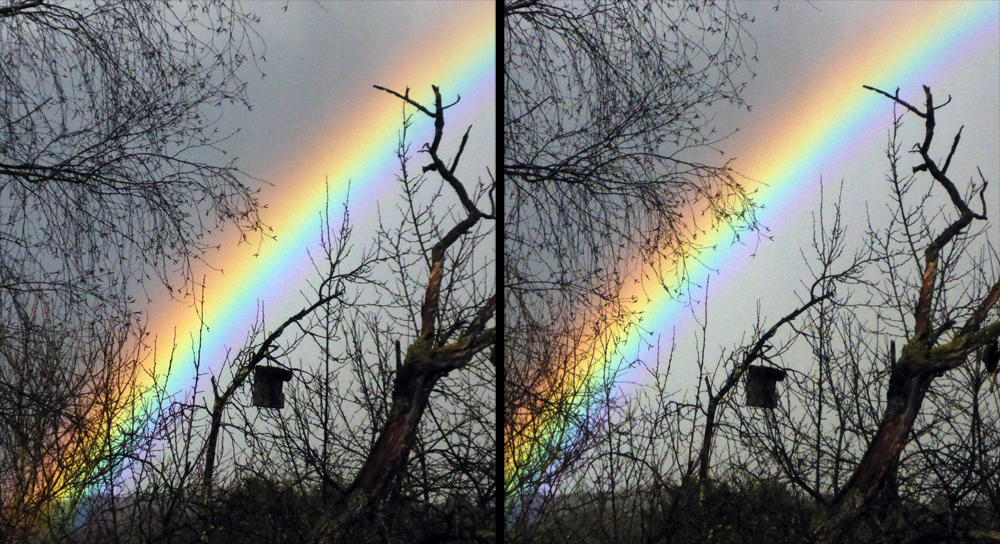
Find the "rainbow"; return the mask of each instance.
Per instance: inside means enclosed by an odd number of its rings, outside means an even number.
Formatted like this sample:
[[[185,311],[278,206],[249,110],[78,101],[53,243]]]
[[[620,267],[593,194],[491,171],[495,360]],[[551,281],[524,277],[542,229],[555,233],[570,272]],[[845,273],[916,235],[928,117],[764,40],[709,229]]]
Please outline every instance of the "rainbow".
[[[384,80],[365,82],[343,110],[356,112],[347,126],[331,127],[330,133],[289,162],[287,169],[272,186],[262,191],[261,200],[268,208],[261,213],[263,221],[272,228],[277,242],[266,242],[259,250],[254,243],[231,246],[208,258],[223,270],[221,275],[209,273],[205,295],[205,324],[210,328],[201,345],[203,360],[211,361],[210,371],[218,372],[227,347],[239,349],[258,315],[258,300],[268,309],[269,325],[284,319],[272,310],[288,300],[296,312],[305,301],[298,293],[314,270],[306,250],[318,250],[320,239],[320,214],[326,204],[328,187],[332,226],[337,224],[340,205],[348,199],[348,184],[350,188],[351,215],[356,219],[375,212],[375,204],[385,195],[397,194],[394,185],[399,166],[395,156],[401,125],[401,101],[370,86],[376,84],[402,92],[408,86],[414,98],[424,104],[432,104],[431,84],[438,85],[446,105],[461,95],[460,105],[450,110],[446,120],[456,140],[470,123],[471,112],[484,105],[495,103],[495,11],[477,4],[462,16],[463,22],[448,33],[430,33],[420,48],[401,55],[396,66],[379,76]],[[175,392],[193,384],[195,368],[190,364],[191,334],[198,334],[199,318],[189,305],[177,305],[150,327],[162,338],[172,338],[176,327],[178,342],[175,358],[182,355],[181,363],[169,377],[168,389]],[[429,124],[414,116],[417,147],[425,141]],[[163,362],[170,354],[161,346],[157,358]],[[487,127],[473,127],[469,140],[474,143],[476,130],[485,131]]]
[[[933,86],[942,76],[959,68],[962,60],[983,52],[1000,35],[1000,3],[991,1],[892,3],[893,24],[880,34],[845,48],[843,54],[810,76],[808,85],[788,93],[788,100],[774,118],[752,120],[745,141],[754,143],[752,149],[744,149],[732,166],[750,180],[745,186],[764,207],[757,216],[773,232],[797,216],[804,195],[816,190],[820,171],[832,176],[844,168],[859,149],[884,136],[891,119],[892,101],[862,88],[863,83],[892,92],[898,87],[910,103],[923,105],[922,84]],[[602,376],[618,376],[617,389],[625,394],[634,387],[635,374],[626,365],[648,350],[650,336],[683,328],[691,310],[663,289],[652,289],[641,281],[627,281],[620,299],[639,301],[631,307],[640,315],[638,323],[612,326],[594,345],[614,347],[612,357],[603,357],[600,350],[594,350],[595,355],[574,364],[587,383],[571,384],[566,390],[581,391],[594,390]],[[531,426],[542,441],[504,446],[515,457],[505,459],[506,484],[536,480],[514,467],[532,467],[538,475],[557,466],[558,461],[541,453],[545,451],[560,451],[571,445],[576,433],[565,420],[550,420]],[[751,248],[730,243],[732,234],[724,229],[706,232],[689,218],[690,231],[699,233],[699,249],[695,256],[705,270],[716,270],[724,285],[735,280]],[[507,522],[517,518],[523,500],[530,503],[533,490],[508,487]],[[650,263],[634,263],[629,269],[640,272],[634,277],[652,276]],[[577,416],[583,416],[585,400],[570,392]],[[665,277],[663,284],[675,293],[681,285],[680,277]],[[937,91],[939,105],[951,89]],[[677,269],[666,264],[661,270]]]
[[[351,97],[330,97],[344,104],[337,109],[351,113],[348,125],[329,126],[328,133],[288,161],[284,172],[260,193],[262,220],[273,229],[274,240],[266,239],[262,245],[245,244],[224,247],[206,258],[223,273],[208,271],[205,283],[203,317],[192,306],[191,301],[164,300],[150,305],[147,329],[157,341],[154,349],[156,363],[134,385],[143,391],[158,383],[169,395],[190,390],[196,379],[195,352],[200,349],[201,373],[221,374],[228,349],[238,350],[244,343],[263,306],[267,309],[271,328],[306,304],[299,292],[315,270],[306,250],[317,251],[320,241],[320,217],[329,196],[330,224],[336,227],[350,186],[350,212],[353,218],[375,215],[375,204],[386,195],[397,195],[396,182],[399,166],[395,153],[401,127],[402,101],[372,87],[375,83],[401,92],[409,86],[410,96],[427,105],[433,105],[432,83],[440,88],[446,105],[460,95],[460,104],[448,110],[446,134],[455,146],[477,112],[494,111],[496,87],[496,51],[495,8],[491,2],[473,3],[449,20],[454,24],[443,30],[427,32],[422,42],[400,50],[399,57],[384,73],[369,75],[370,81],[357,81],[358,91]],[[411,137],[418,148],[426,140],[433,123],[417,115]],[[474,145],[478,135],[492,134],[493,127],[477,125],[470,134],[470,145]],[[487,176],[483,165],[466,165],[467,177]],[[355,243],[364,246],[373,242],[362,231],[355,231]],[[132,422],[122,418],[118,426],[127,430]],[[156,402],[139,396],[135,405]],[[199,340],[202,317],[206,327]],[[169,375],[165,361],[173,361]]]

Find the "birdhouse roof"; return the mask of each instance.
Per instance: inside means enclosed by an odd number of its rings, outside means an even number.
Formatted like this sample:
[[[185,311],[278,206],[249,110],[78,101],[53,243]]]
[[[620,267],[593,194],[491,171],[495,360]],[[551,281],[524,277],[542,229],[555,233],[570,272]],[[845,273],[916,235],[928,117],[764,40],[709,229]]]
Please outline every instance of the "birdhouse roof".
[[[293,378],[293,373],[291,370],[278,367],[264,366],[259,365],[255,367],[255,375],[257,378],[274,381],[289,381]]]
[[[785,370],[778,368],[762,366],[750,366],[748,369],[749,377],[753,379],[757,379],[775,381],[782,381],[786,376]]]

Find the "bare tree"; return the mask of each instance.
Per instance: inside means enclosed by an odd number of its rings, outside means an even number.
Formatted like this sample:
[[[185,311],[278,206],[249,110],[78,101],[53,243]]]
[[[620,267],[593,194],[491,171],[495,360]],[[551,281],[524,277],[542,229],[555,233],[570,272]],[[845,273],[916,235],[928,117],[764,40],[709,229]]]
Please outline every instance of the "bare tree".
[[[216,164],[223,151],[217,147],[227,136],[219,133],[209,108],[234,103],[246,105],[245,86],[236,73],[254,54],[253,16],[241,12],[238,4],[217,1],[171,4],[142,0],[117,0],[110,3],[67,5],[35,1],[9,3],[0,9],[1,50],[5,60],[0,69],[0,124],[0,254],[0,292],[31,292],[108,301],[122,301],[131,282],[154,275],[175,293],[191,287],[190,264],[208,249],[204,236],[228,223],[246,232],[261,231],[256,198],[232,161]]]
[[[942,267],[945,253],[957,244],[961,255],[963,238],[974,220],[985,221],[987,210],[984,195],[988,184],[980,171],[981,185],[972,184],[964,197],[947,174],[960,139],[961,129],[956,135],[943,165],[931,158],[930,150],[935,128],[935,111],[944,106],[935,106],[930,89],[925,86],[925,109],[921,110],[899,97],[898,89],[894,95],[868,86],[865,87],[886,96],[924,120],[925,132],[923,141],[913,147],[921,160],[912,172],[927,172],[947,194],[956,214],[944,216],[945,226],[933,229],[929,221],[923,231],[911,237],[908,258],[912,260],[920,272],[916,300],[908,303],[899,300],[899,308],[911,311],[912,315],[902,320],[905,341],[890,371],[885,408],[875,432],[858,466],[835,500],[840,511],[834,518],[834,535],[845,528],[843,518],[861,507],[870,507],[889,490],[886,485],[897,470],[902,450],[907,443],[924,400],[937,378],[977,361],[971,357],[1000,337],[1000,320],[988,321],[1000,299],[1000,279],[969,282],[960,296],[948,294],[950,282],[944,280],[954,267]],[[976,193],[981,199],[982,213],[974,212],[969,204]],[[973,266],[971,279],[986,263]]]
[[[455,156],[448,165],[438,154],[445,124],[442,98],[438,87],[433,87],[435,99],[433,111],[403,94],[375,86],[400,98],[434,120],[435,130],[433,141],[423,147],[432,161],[423,170],[437,172],[457,195],[466,216],[443,235],[430,249],[427,283],[419,315],[419,329],[416,337],[408,348],[394,379],[391,405],[386,421],[364,463],[330,518],[330,525],[320,529],[321,540],[327,538],[330,532],[354,521],[389,491],[390,485],[404,474],[414,438],[431,394],[437,382],[452,371],[464,369],[480,353],[495,346],[496,329],[486,325],[493,318],[496,307],[495,293],[477,303],[477,308],[467,322],[457,321],[445,325],[439,319],[441,312],[440,300],[446,253],[459,239],[471,232],[481,220],[495,220],[495,206],[492,199],[493,186],[489,186],[490,210],[483,213],[455,173],[468,138],[468,130]],[[450,338],[456,331],[462,331],[456,339]],[[484,191],[478,190],[475,197],[483,196]]]
[[[142,459],[149,442],[142,431],[157,415],[145,410],[144,401],[157,397],[160,387],[156,382],[144,386],[146,371],[155,376],[157,370],[146,357],[142,344],[145,334],[140,325],[124,317],[110,321],[102,312],[96,320],[77,313],[78,322],[67,324],[58,316],[84,308],[67,306],[23,305],[25,297],[18,297],[0,312],[4,324],[0,329],[0,542],[24,542],[45,534],[57,540],[66,536],[78,507],[91,495],[113,488],[123,473]]]
[[[231,3],[216,1],[174,4],[138,0],[69,4],[29,0],[0,4],[0,96],[0,306],[0,432],[7,437],[0,478],[4,480],[2,540],[28,538],[31,529],[60,539],[84,495],[113,490],[132,463],[144,464],[151,443],[143,429],[157,417],[144,402],[162,394],[160,376],[142,356],[145,332],[133,309],[133,298],[149,277],[168,287],[174,296],[191,292],[191,265],[209,249],[204,237],[224,225],[236,226],[243,234],[262,233],[254,193],[232,161],[221,161],[216,118],[208,108],[234,103],[248,105],[238,70],[254,57],[254,18]],[[149,392],[135,384],[154,378]]]
[[[759,480],[778,477],[817,504],[828,504],[833,493],[842,486],[847,473],[857,458],[859,444],[867,439],[875,424],[881,380],[887,367],[889,342],[880,336],[877,314],[871,326],[850,313],[861,305],[864,289],[872,287],[869,269],[883,259],[870,245],[863,245],[854,255],[847,255],[848,233],[841,211],[841,198],[828,207],[822,182],[819,211],[814,215],[813,245],[814,256],[806,260],[814,276],[811,283],[827,290],[827,296],[807,311],[804,325],[793,323],[794,333],[787,341],[781,353],[774,354],[775,363],[786,367],[785,400],[768,410],[738,410],[726,429],[725,439],[740,444],[742,459],[730,461]],[[803,339],[808,349],[800,344]]]
[[[904,174],[898,138],[902,117],[897,115],[888,146],[889,217],[884,221],[869,220],[858,250],[852,254],[839,203],[822,202],[812,239],[816,257],[807,258],[811,273],[800,309],[780,320],[783,332],[760,324],[730,352],[722,351],[716,372],[706,366],[707,312],[695,358],[701,371],[695,401],[665,401],[663,368],[646,362],[652,378],[640,381],[641,390],[657,393],[649,402],[637,395],[616,400],[606,387],[603,417],[589,421],[588,430],[598,434],[585,454],[570,458],[576,469],[559,475],[569,492],[545,498],[550,509],[534,520],[533,531],[508,531],[508,535],[530,541],[670,542],[714,539],[723,534],[734,541],[828,542],[996,540],[998,409],[997,391],[990,384],[997,367],[994,343],[1000,333],[1000,258],[986,232],[987,182],[979,172],[963,191],[952,179],[957,136],[941,162],[929,158],[936,107],[927,88],[926,107],[915,110],[897,95],[889,95],[899,107],[924,119],[923,139],[913,148],[919,163]],[[746,363],[767,358],[787,372],[782,395],[773,409],[746,409],[733,399]],[[933,181],[925,187],[917,182],[928,172]],[[944,187],[948,202],[935,204]]]
[[[721,104],[746,106],[740,95],[752,52],[745,46],[747,17],[727,2],[617,2],[598,0],[562,5],[546,1],[504,2],[504,151],[505,419],[505,502],[525,501],[540,481],[525,482],[551,467],[565,444],[545,445],[547,413],[555,420],[575,417],[572,402],[600,392],[580,389],[592,376],[578,375],[576,361],[590,353],[608,326],[633,324],[635,317],[619,296],[622,285],[640,263],[653,263],[657,275],[676,274],[685,277],[685,260],[698,253],[698,230],[727,225],[735,229],[756,226],[750,197],[727,164],[711,162],[724,135],[714,132],[711,108]],[[680,220],[684,210],[707,211],[716,224],[687,229]]]
[[[205,441],[202,480],[203,505],[208,516],[205,533],[205,538],[211,538],[217,527],[215,518],[218,508],[214,493],[216,483],[217,455],[224,423],[242,434],[242,442],[250,442],[251,448],[256,440],[256,426],[247,414],[249,406],[243,404],[237,415],[225,419],[227,410],[236,399],[237,394],[245,390],[255,369],[268,363],[280,364],[301,342],[306,332],[314,327],[313,316],[320,308],[328,308],[333,304],[350,306],[351,302],[345,298],[347,285],[364,283],[376,259],[374,250],[363,256],[358,264],[350,267],[344,263],[349,254],[350,222],[345,201],[343,220],[334,241],[331,231],[325,232],[322,241],[326,270],[321,274],[322,280],[315,287],[315,298],[299,311],[285,319],[269,333],[265,326],[263,308],[244,348],[227,364],[231,376],[225,386],[220,385],[214,376],[210,378],[212,406],[210,411],[206,403],[205,409],[210,415]],[[302,331],[288,339],[282,337],[295,329]],[[324,224],[329,228],[329,209],[324,215]],[[264,453],[263,461],[272,462],[271,456]],[[232,455],[229,462],[240,462]]]
[[[902,498],[911,510],[934,499],[946,501],[946,513],[954,514],[958,505],[988,504],[997,475],[985,462],[993,456],[985,445],[996,441],[996,434],[983,422],[996,419],[996,401],[983,390],[990,369],[979,365],[1000,334],[997,305],[1000,295],[1000,261],[984,229],[973,222],[987,220],[985,193],[988,184],[981,172],[962,194],[948,173],[962,130],[955,137],[942,165],[930,157],[937,109],[929,89],[924,86],[925,110],[912,106],[896,94],[865,87],[892,99],[897,105],[924,120],[923,140],[912,149],[920,160],[909,175],[902,172],[898,136],[902,116],[895,117],[888,148],[891,215],[884,225],[868,223],[861,265],[876,264],[878,273],[870,269],[840,279],[848,287],[812,311],[810,323],[798,333],[808,341],[814,360],[809,370],[793,373],[788,389],[793,399],[772,416],[756,419],[741,413],[740,433],[729,438],[741,441],[759,465],[776,465],[781,476],[825,506],[829,515],[815,537],[831,541],[871,539],[873,534],[909,535],[913,525],[887,521],[869,525],[857,520],[884,519],[891,506],[898,514]],[[814,239],[820,276],[844,251],[844,234],[838,205],[831,228],[823,227]],[[927,538],[958,534],[947,523],[926,529]],[[928,172],[934,182],[924,190],[915,187],[916,174]],[[927,509],[918,516],[902,511],[912,524],[928,524]],[[935,207],[934,197],[943,188],[950,204]],[[982,212],[969,207],[978,198]]]
[[[303,517],[300,527],[322,541],[350,539],[360,519],[380,519],[383,534],[395,524],[410,528],[404,537],[414,539],[413,520],[403,520],[404,513],[437,512],[434,526],[421,528],[429,542],[452,539],[495,540],[496,446],[493,408],[496,373],[490,354],[495,344],[495,273],[492,223],[495,217],[494,182],[466,185],[456,172],[469,139],[467,130],[452,159],[441,158],[446,106],[437,87],[430,109],[404,93],[376,87],[404,101],[404,131],[399,154],[404,192],[399,226],[380,226],[376,239],[357,265],[344,269],[351,243],[346,211],[339,233],[323,232],[321,258],[315,262],[319,278],[303,309],[267,334],[262,321],[230,364],[225,387],[212,378],[213,406],[207,432],[203,478],[204,538],[223,539],[229,501],[215,491],[221,480],[275,488],[287,486],[318,496],[323,518]],[[284,365],[307,338],[321,356],[295,370],[300,387],[290,393],[291,416],[250,411],[246,390],[253,367],[265,361]],[[434,120],[434,138],[421,149],[431,160],[417,177],[409,176],[405,137],[410,121],[405,109],[412,108]],[[448,191],[429,191],[426,177],[437,174]],[[378,506],[388,500],[394,505],[378,518]],[[458,205],[444,203],[447,194],[457,195]]]

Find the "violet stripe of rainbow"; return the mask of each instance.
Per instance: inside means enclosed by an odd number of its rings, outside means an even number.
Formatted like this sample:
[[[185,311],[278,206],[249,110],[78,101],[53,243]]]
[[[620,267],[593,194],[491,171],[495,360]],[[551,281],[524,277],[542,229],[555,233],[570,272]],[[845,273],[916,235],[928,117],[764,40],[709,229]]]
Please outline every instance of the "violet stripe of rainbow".
[[[919,10],[904,2],[896,2],[897,20],[883,33],[847,47],[843,55],[830,61],[825,70],[817,74],[808,88],[797,89],[780,119],[758,119],[748,128],[767,131],[752,139],[756,148],[735,153],[741,159],[733,164],[737,170],[762,183],[750,181],[746,188],[756,191],[755,200],[766,207],[757,215],[773,232],[798,216],[795,206],[803,193],[819,182],[817,171],[834,178],[842,164],[849,162],[857,148],[871,144],[879,135],[884,136],[892,105],[890,101],[862,88],[863,83],[892,92],[899,86],[902,94],[920,92],[916,105],[924,104],[920,85],[929,85],[961,65],[960,60],[982,51],[988,44],[994,43],[1000,30],[1000,3],[987,1],[924,3]],[[639,326],[612,326],[595,343],[617,347],[610,359],[598,355],[577,362],[578,373],[587,376],[588,382],[571,386],[576,391],[595,386],[602,375],[619,376],[619,391],[624,395],[634,389],[633,372],[622,371],[626,363],[641,356],[650,336],[683,330],[690,325],[689,311],[661,288],[629,280],[621,295],[623,300],[637,299],[634,309],[641,314]],[[574,440],[576,429],[567,429],[566,421],[548,418],[541,426],[542,442],[514,445],[514,459],[505,459],[505,479],[513,482],[524,476],[516,472],[515,466],[542,466],[551,471],[559,465],[542,462],[541,451],[559,451]],[[700,251],[696,259],[721,277],[712,284],[734,282],[751,248],[732,244],[730,232],[715,230],[699,234]],[[629,268],[650,275],[653,267],[633,261]],[[667,275],[663,284],[674,291],[679,285],[678,277]],[[582,416],[583,399],[575,398],[576,416]],[[511,522],[519,506],[516,499],[506,518]]]
[[[304,281],[315,274],[306,250],[318,251],[320,239],[320,218],[329,185],[331,225],[337,227],[350,180],[350,211],[355,223],[360,215],[376,213],[376,202],[398,195],[396,176],[400,172],[395,153],[401,128],[402,101],[370,86],[378,84],[401,92],[408,85],[412,97],[432,106],[431,83],[440,87],[445,105],[461,93],[461,102],[446,114],[446,137],[454,140],[455,147],[468,126],[474,123],[470,112],[496,103],[496,50],[495,7],[490,2],[474,3],[447,32],[428,32],[420,46],[400,53],[391,71],[382,80],[358,82],[361,89],[342,106],[351,113],[351,125],[330,127],[328,134],[302,153],[302,160],[262,192],[262,200],[269,208],[261,212],[266,223],[273,228],[278,240],[265,242],[256,258],[248,246],[226,247],[209,257],[212,263],[223,270],[223,274],[209,274],[205,294],[204,319],[209,329],[201,340],[202,372],[220,373],[228,349],[239,350],[257,318],[259,300],[267,310],[289,299],[305,303],[298,290],[307,289]],[[195,378],[192,351],[196,346],[200,320],[191,306],[167,303],[165,312],[150,311],[150,329],[156,340],[156,371],[145,377],[139,388],[163,379],[176,331],[177,344],[173,356],[173,367],[166,385],[167,393],[182,393],[191,387]],[[432,132],[432,120],[421,114],[414,117],[413,150],[418,149]],[[483,165],[466,164],[470,184],[487,175]],[[371,233],[355,231],[354,244],[360,248],[374,242]],[[286,317],[267,312],[267,323],[271,328]],[[469,146],[475,145],[477,128],[482,135],[487,128],[473,125]],[[122,430],[131,427],[127,417],[116,422]],[[136,406],[151,400],[139,398]],[[330,100],[344,100],[331,95]]]

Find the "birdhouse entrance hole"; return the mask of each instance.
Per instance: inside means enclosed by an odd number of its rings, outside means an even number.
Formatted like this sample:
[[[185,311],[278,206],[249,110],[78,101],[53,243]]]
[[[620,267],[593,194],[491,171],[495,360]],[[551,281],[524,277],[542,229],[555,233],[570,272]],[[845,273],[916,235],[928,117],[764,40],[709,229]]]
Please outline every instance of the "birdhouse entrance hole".
[[[777,406],[776,382],[784,380],[786,372],[780,369],[761,366],[750,366],[747,371],[746,394],[746,406],[772,409]]]
[[[292,371],[278,367],[256,366],[254,374],[253,399],[253,405],[259,407],[280,409],[284,408],[284,396],[282,390],[283,383],[291,380],[293,375]]]

